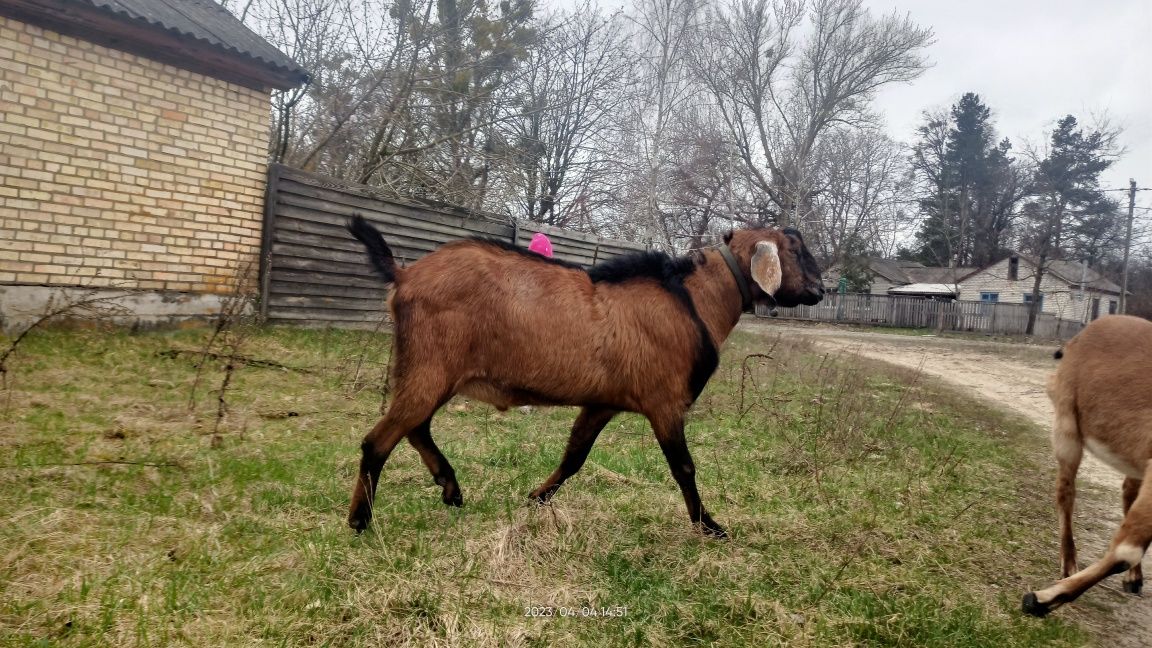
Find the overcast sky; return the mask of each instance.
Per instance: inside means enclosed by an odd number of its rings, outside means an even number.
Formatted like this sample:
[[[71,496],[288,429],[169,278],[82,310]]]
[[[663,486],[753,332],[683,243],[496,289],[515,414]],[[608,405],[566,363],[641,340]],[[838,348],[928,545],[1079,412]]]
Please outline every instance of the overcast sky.
[[[1142,187],[1152,187],[1152,0],[863,0],[874,13],[885,14],[894,11],[934,30],[936,42],[926,52],[934,66],[909,85],[891,86],[881,92],[877,104],[897,140],[912,141],[923,109],[950,106],[966,91],[977,92],[993,112],[999,134],[1010,138],[1019,150],[1027,140],[1038,144],[1057,119],[1071,113],[1085,125],[1093,114],[1105,114],[1124,130],[1121,140],[1129,151],[1103,178],[1107,187],[1127,187],[1130,176]],[[1151,192],[1141,192],[1136,201],[1141,205],[1152,203]]]

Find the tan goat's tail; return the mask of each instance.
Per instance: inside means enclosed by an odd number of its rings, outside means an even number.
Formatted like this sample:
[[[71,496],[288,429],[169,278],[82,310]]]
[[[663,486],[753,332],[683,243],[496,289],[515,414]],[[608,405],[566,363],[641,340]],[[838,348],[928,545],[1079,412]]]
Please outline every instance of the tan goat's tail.
[[[385,283],[394,283],[396,278],[396,265],[394,257],[380,232],[360,215],[356,214],[348,221],[347,226],[348,231],[365,246],[370,260],[374,268]]]

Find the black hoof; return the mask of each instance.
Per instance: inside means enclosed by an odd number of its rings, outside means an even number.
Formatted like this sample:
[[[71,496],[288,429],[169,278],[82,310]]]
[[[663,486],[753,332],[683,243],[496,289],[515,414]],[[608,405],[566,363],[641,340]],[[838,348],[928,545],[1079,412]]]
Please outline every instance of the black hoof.
[[[445,489],[442,495],[442,500],[444,504],[458,508],[464,505],[462,494],[459,490],[450,491]]]
[[[547,489],[541,490],[538,489],[529,494],[529,499],[539,505],[547,505],[560,486],[556,486]]]
[[[1133,594],[1137,596],[1141,596],[1143,581],[1144,580],[1140,579],[1139,580],[1123,581],[1122,586],[1123,590],[1128,593]]]
[[[700,528],[703,533],[708,536],[717,539],[726,539],[729,537],[727,532],[709,516],[705,515],[700,522]]]
[[[1023,597],[1022,604],[1022,611],[1027,614],[1036,617],[1043,618],[1052,610],[1047,604],[1043,604],[1038,601],[1034,592],[1029,592]]]
[[[703,532],[708,536],[715,539],[725,540],[729,538],[729,536],[725,529],[717,525],[710,527],[704,527]]]
[[[370,506],[362,505],[351,511],[347,520],[348,526],[354,530],[359,534],[366,530],[370,523],[372,516]]]

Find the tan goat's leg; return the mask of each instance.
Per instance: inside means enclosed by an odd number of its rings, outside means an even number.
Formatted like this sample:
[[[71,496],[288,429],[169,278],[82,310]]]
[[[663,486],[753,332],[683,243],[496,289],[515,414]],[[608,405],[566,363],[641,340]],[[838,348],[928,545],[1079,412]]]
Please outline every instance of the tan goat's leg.
[[[1141,562],[1136,562],[1122,579],[1122,586],[1125,591],[1140,596],[1143,582]],[[1123,483],[1122,491],[1123,505],[1123,512],[1126,517],[1142,485],[1142,480],[1126,477]]]
[[[1088,589],[1108,576],[1126,571],[1139,564],[1152,538],[1152,489],[1148,486],[1152,471],[1150,467],[1119,530],[1114,537],[1104,557],[1087,568],[1044,589],[1026,594],[1022,603],[1023,611],[1034,616],[1044,616],[1054,609],[1077,598]]]
[[[1078,571],[1077,557],[1073,534],[1072,520],[1076,490],[1076,477],[1083,454],[1083,445],[1078,432],[1074,412],[1058,406],[1051,437],[1053,453],[1058,463],[1058,472],[1056,484],[1056,500],[1060,518],[1061,578],[1067,578]]]
[[[687,448],[682,417],[667,422],[649,416],[659,443],[668,463],[674,478],[680,487],[693,525],[708,535],[719,538],[727,538],[727,532],[712,519],[703,506],[696,486],[694,462]]]
[[[349,526],[359,531],[366,529],[372,517],[372,504],[381,471],[391,452],[400,440],[427,421],[447,398],[445,390],[437,389],[430,390],[406,388],[401,387],[398,391],[386,414],[365,437],[361,445],[362,453],[360,465],[354,486],[348,521]],[[427,387],[428,381],[410,380],[405,383]]]
[[[584,463],[599,434],[608,423],[619,411],[593,407],[584,407],[575,422],[559,467],[537,488],[528,496],[542,504],[547,502],[563,483],[580,469]]]

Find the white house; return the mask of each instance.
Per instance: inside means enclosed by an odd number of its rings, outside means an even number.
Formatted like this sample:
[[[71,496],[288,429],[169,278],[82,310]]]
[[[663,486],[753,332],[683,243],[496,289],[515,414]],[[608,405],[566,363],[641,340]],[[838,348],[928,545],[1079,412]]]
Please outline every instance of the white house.
[[[1051,260],[1040,285],[1041,310],[1062,319],[1078,321],[1089,321],[1102,315],[1117,312],[1121,287],[1084,264],[1061,260]],[[959,279],[961,300],[994,303],[1030,303],[1034,284],[1036,263],[1030,257],[1014,252],[994,264],[972,271]]]

